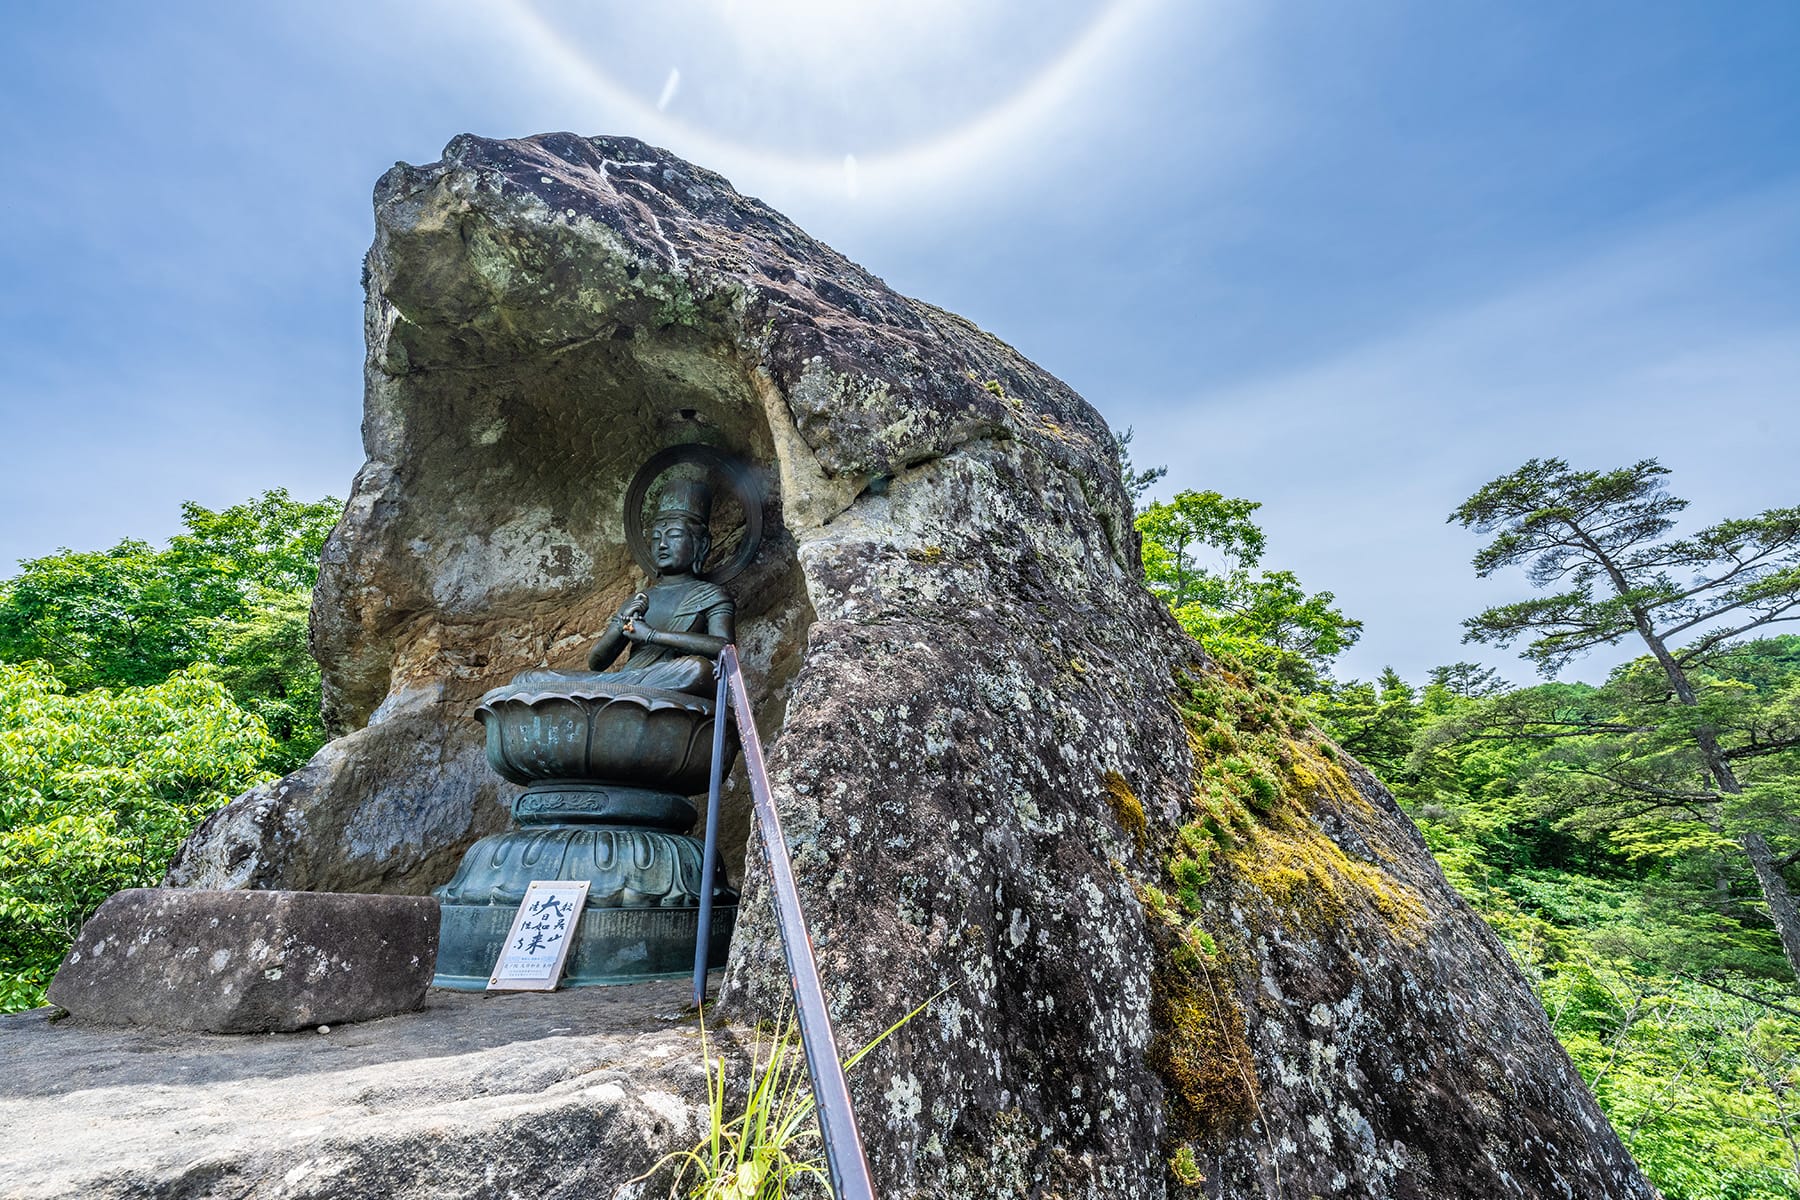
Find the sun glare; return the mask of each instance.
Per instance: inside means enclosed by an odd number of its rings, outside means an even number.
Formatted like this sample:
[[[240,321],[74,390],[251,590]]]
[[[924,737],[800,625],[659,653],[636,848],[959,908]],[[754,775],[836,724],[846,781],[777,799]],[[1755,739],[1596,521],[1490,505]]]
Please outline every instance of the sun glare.
[[[927,0],[892,6],[831,0],[681,0],[604,12],[560,0],[502,0],[499,8],[522,53],[610,127],[583,132],[631,132],[732,173],[760,176],[778,170],[786,183],[830,195],[898,199],[923,187],[937,188],[1045,137],[1065,104],[1098,91],[1162,0],[1072,0],[1039,8],[1028,30],[1000,6]]]

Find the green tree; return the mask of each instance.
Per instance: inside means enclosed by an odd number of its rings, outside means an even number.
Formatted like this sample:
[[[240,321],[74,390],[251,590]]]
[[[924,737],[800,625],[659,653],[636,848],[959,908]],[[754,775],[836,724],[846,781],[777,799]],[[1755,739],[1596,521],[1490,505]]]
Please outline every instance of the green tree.
[[[1634,1157],[1670,1200],[1738,1200],[1751,1197],[1788,1198],[1800,1193],[1800,1112],[1796,1112],[1796,1084],[1800,1084],[1800,1019],[1773,988],[1751,985],[1724,991],[1689,979],[1639,972],[1627,964],[1582,957],[1545,979],[1542,994],[1557,1034]]]
[[[1496,669],[1484,667],[1477,663],[1459,661],[1453,664],[1432,668],[1429,674],[1429,685],[1444,689],[1446,693],[1466,699],[1477,699],[1504,692],[1510,687]]]
[[[267,766],[282,775],[302,765],[326,741],[321,710],[321,673],[308,648],[310,593],[303,591],[270,591],[261,594],[240,617],[219,619],[211,624],[201,660],[216,665],[218,676],[241,707],[261,718],[276,745]]]
[[[1489,609],[1465,622],[1467,639],[1506,646],[1531,635],[1523,651],[1548,676],[1588,650],[1636,637],[1650,656],[1615,673],[1595,714],[1563,714],[1521,725],[1519,735],[1567,744],[1559,771],[1565,800],[1637,838],[1640,851],[1734,845],[1747,857],[1793,973],[1800,977],[1800,912],[1783,872],[1800,854],[1778,858],[1768,838],[1800,840],[1800,787],[1796,787],[1794,753],[1800,746],[1800,701],[1790,687],[1770,695],[1718,672],[1749,633],[1800,617],[1800,507],[1717,523],[1685,538],[1670,535],[1687,502],[1666,492],[1663,468],[1651,459],[1611,472],[1576,472],[1560,459],[1534,460],[1479,490],[1448,518],[1493,538],[1473,559],[1479,576],[1522,565],[1531,583],[1549,594]]]
[[[1631,819],[1611,806],[1589,806],[1581,798],[1591,755],[1607,766],[1676,704],[1641,712],[1624,686],[1552,682],[1511,690],[1475,663],[1436,668],[1417,698],[1412,751],[1398,771],[1379,763],[1381,684],[1349,684],[1316,701],[1329,724],[1362,718],[1376,748],[1358,748],[1410,810],[1449,880],[1493,927],[1538,991],[1552,1025],[1617,1130],[1657,1188],[1670,1200],[1789,1200],[1800,1195],[1796,1158],[1800,1011],[1778,981],[1790,976],[1779,939],[1758,903],[1760,892],[1740,848],[1691,820]],[[1695,682],[1703,693],[1716,682],[1759,696],[1759,709],[1800,674],[1800,636],[1741,642]],[[1657,679],[1655,661],[1645,657],[1619,675]]]
[[[1351,681],[1320,692],[1315,698],[1315,707],[1323,724],[1342,747],[1377,774],[1390,789],[1399,792],[1406,778],[1420,723],[1424,715],[1415,689],[1404,681],[1391,667],[1384,668],[1376,682]]]
[[[198,656],[204,632],[194,619],[197,602],[190,588],[192,581],[171,570],[167,557],[144,542],[127,540],[104,552],[64,552],[21,563],[21,574],[0,584],[0,661],[47,663],[67,685],[78,690],[98,686],[136,686],[157,682]]]
[[[40,1004],[43,989],[81,925],[114,890],[157,883],[173,853],[200,819],[246,789],[270,777],[264,765],[274,747],[260,719],[240,709],[207,666],[184,671],[151,686],[69,693],[46,665],[37,663],[22,666],[0,664],[0,1010]]]
[[[1271,674],[1287,689],[1302,693],[1318,691],[1334,657],[1356,642],[1363,625],[1340,611],[1331,592],[1307,593],[1293,572],[1260,570],[1267,539],[1252,517],[1261,504],[1212,492],[1183,491],[1167,502],[1152,503],[1137,516],[1146,583],[1170,608],[1180,623],[1215,655],[1235,659]]]
[[[189,501],[182,505],[185,532],[171,539],[170,553],[192,573],[228,589],[233,585],[283,592],[309,592],[316,586],[323,544],[342,511],[342,503],[331,496],[315,502],[294,501],[286,490],[277,488],[251,501],[215,512]],[[230,602],[222,597],[218,607],[226,608]]]
[[[1167,475],[1167,466],[1137,469],[1133,463],[1129,449],[1135,434],[1134,428],[1127,427],[1123,432],[1115,432],[1114,437],[1124,486],[1134,505],[1140,504],[1144,493],[1152,486]]]
[[[151,685],[195,663],[215,663],[239,703],[263,718],[278,739],[270,765],[284,771],[304,761],[322,742],[319,671],[306,649],[306,613],[323,543],[341,508],[337,501],[299,502],[279,488],[247,503],[215,511],[193,503],[183,505],[184,530],[161,549],[129,539],[104,552],[67,552],[25,561],[16,577],[0,583],[0,662],[44,661],[70,690]]]

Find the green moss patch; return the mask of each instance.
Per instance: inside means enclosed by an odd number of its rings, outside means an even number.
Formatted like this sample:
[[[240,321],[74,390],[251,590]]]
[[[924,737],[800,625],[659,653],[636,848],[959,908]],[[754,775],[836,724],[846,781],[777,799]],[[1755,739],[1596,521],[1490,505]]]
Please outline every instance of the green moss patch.
[[[1251,1049],[1247,1040],[1245,1019],[1231,986],[1231,973],[1213,939],[1165,909],[1153,914],[1152,928],[1157,957],[1152,979],[1152,1018],[1155,1030],[1147,1054],[1169,1089],[1169,1134],[1177,1150],[1171,1168],[1180,1178],[1181,1148],[1188,1149],[1183,1168],[1194,1164],[1191,1143],[1234,1126],[1257,1110],[1259,1096]]]
[[[1245,946],[1226,945],[1201,926],[1201,917],[1228,893],[1269,905],[1296,931],[1354,930],[1375,925],[1410,943],[1421,939],[1429,913],[1415,892],[1376,866],[1351,857],[1323,832],[1314,814],[1321,807],[1372,815],[1371,804],[1356,790],[1336,753],[1295,701],[1243,674],[1220,672],[1181,676],[1176,696],[1194,758],[1193,785],[1182,824],[1160,843],[1163,876],[1138,890],[1158,955],[1152,971],[1154,1035],[1147,1055],[1169,1089],[1170,1177],[1181,1188],[1200,1176],[1192,1148],[1209,1136],[1258,1116],[1259,1090],[1235,979],[1256,977],[1258,969]]]
[[[1140,801],[1122,775],[1116,771],[1107,771],[1103,778],[1103,788],[1107,799],[1124,831],[1130,835],[1140,850],[1145,848],[1148,829],[1147,817]]]

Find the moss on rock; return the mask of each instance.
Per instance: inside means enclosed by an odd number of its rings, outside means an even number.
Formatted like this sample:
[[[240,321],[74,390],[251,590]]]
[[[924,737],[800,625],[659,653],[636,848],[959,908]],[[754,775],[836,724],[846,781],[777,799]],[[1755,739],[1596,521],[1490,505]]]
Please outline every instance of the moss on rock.
[[[1316,815],[1321,805],[1369,809],[1328,742],[1292,699],[1256,682],[1253,676],[1222,671],[1181,675],[1175,695],[1194,756],[1193,788],[1182,822],[1162,844],[1163,878],[1139,890],[1158,955],[1152,973],[1154,1034],[1147,1055],[1169,1088],[1170,1174],[1179,1187],[1197,1187],[1192,1142],[1259,1117],[1256,1056],[1249,1043],[1237,980],[1256,978],[1253,948],[1239,943],[1226,948],[1198,923],[1212,901],[1228,902],[1251,890],[1300,930],[1342,929],[1352,938],[1359,925],[1372,920],[1412,943],[1423,937],[1427,909],[1411,888],[1372,864],[1353,857],[1324,832]],[[1105,782],[1116,811],[1122,807],[1111,772]]]
[[[1145,847],[1148,829],[1148,821],[1141,802],[1132,790],[1122,774],[1116,771],[1107,771],[1103,779],[1103,785],[1108,801],[1125,832],[1130,835],[1140,850]]]

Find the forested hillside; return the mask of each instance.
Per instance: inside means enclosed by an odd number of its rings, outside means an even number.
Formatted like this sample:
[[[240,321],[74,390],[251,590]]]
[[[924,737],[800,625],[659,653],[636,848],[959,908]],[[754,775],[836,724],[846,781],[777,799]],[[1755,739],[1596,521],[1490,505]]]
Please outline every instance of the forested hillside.
[[[1478,572],[1522,564],[1538,589],[1468,619],[1470,640],[1515,643],[1547,679],[1520,685],[1469,661],[1446,664],[1424,679],[1335,680],[1331,666],[1364,625],[1277,567],[1250,500],[1188,491],[1140,510],[1146,579],[1217,658],[1298,698],[1343,746],[1380,775],[1418,824],[1453,884],[1494,927],[1537,989],[1553,1027],[1646,1171],[1671,1200],[1740,1200],[1800,1195],[1800,990],[1778,926],[1800,854],[1800,638],[1775,628],[1800,610],[1800,514],[1787,509],[1675,537],[1681,502],[1668,494],[1654,462],[1611,473],[1579,473],[1548,459],[1494,482],[1453,515],[1490,542],[1475,556]],[[306,650],[306,603],[337,502],[298,503],[279,491],[219,512],[187,505],[184,532],[160,549],[138,542],[26,561],[0,588],[0,1010],[34,1006],[78,926],[112,890],[155,882],[187,831],[227,799],[304,761],[320,743],[318,670]],[[1595,686],[1553,678],[1586,650],[1638,639],[1645,651]],[[1127,476],[1140,497],[1162,472]]]
[[[1318,711],[1343,744],[1385,779],[1420,827],[1451,881],[1492,925],[1536,986],[1556,1031],[1643,1168],[1669,1198],[1775,1197],[1800,1193],[1800,1002],[1753,873],[1734,843],[1704,818],[1684,820],[1602,802],[1590,792],[1592,764],[1626,750],[1614,739],[1648,741],[1658,736],[1619,693],[1641,683],[1641,660],[1620,669],[1607,687],[1554,683],[1514,688],[1469,663],[1440,668],[1418,688],[1389,673],[1374,683],[1345,683],[1316,698]],[[1707,683],[1737,698],[1790,704],[1800,692],[1800,636],[1747,642],[1720,664]],[[1564,733],[1571,727],[1621,726],[1621,732]]]

